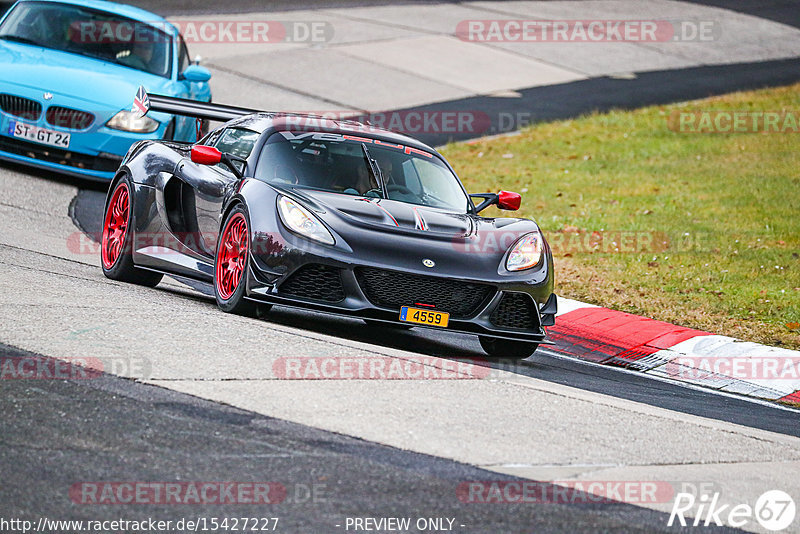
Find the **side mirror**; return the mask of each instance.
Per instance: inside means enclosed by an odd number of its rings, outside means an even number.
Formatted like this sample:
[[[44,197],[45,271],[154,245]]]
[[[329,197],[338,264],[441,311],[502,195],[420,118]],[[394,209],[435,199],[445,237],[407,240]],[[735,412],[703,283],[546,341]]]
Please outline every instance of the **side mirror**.
[[[202,145],[194,145],[191,150],[191,161],[197,164],[206,165],[214,165],[219,164],[222,160],[222,153],[217,149],[213,147]]]
[[[491,193],[472,194],[468,196],[472,198],[478,198],[483,200],[475,209],[477,214],[491,205],[497,205],[499,209],[513,211],[519,210],[521,203],[521,195],[515,192],[501,191],[497,194]]]
[[[504,210],[515,211],[519,209],[521,204],[521,195],[515,192],[501,191],[497,194],[498,200],[497,204],[499,209]]]
[[[211,72],[207,68],[194,64],[188,66],[181,74],[180,78],[192,82],[208,82],[211,78]]]
[[[240,180],[244,178],[243,170],[247,164],[247,160],[227,153],[220,152],[217,148],[203,145],[194,145],[191,149],[191,154],[190,158],[193,163],[204,165],[215,165],[222,163],[229,168],[234,175]],[[236,165],[236,161],[241,164],[241,169]]]

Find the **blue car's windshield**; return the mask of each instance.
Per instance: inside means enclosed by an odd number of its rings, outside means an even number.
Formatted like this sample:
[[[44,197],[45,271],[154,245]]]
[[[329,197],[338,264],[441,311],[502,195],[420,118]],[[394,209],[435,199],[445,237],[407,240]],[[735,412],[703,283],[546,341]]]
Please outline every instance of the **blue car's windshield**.
[[[72,5],[49,2],[23,2],[16,5],[0,27],[0,39],[25,43],[96,58],[167,78],[171,76],[172,56],[171,52],[172,40],[166,33],[151,25],[111,14]]]
[[[445,209],[464,214],[468,208],[468,198],[455,175],[439,158],[429,152],[409,147],[358,136],[316,132],[292,132],[284,131],[272,134],[263,147],[256,170],[256,178],[280,185],[290,185],[363,197],[386,198],[408,203]],[[371,168],[367,155],[375,160],[375,168]]]

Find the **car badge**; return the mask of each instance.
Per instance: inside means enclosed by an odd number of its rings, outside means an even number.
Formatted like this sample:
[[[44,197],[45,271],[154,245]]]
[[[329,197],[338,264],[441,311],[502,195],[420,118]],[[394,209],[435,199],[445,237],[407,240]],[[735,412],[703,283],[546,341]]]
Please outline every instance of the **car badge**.
[[[435,267],[435,263],[433,260],[429,259],[423,259],[422,262],[425,267],[431,268]]]
[[[43,96],[44,99],[50,101],[48,100],[52,100],[53,96],[53,94],[49,92],[45,92]]]

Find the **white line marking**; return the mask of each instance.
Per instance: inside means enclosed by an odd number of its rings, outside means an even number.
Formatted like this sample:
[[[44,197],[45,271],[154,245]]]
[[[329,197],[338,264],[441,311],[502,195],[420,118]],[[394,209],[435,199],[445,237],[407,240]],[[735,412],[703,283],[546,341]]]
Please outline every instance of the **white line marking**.
[[[575,310],[585,308],[599,308],[599,306],[594,305],[571,299],[564,297],[558,296],[558,310],[556,315],[557,317]]]
[[[600,367],[605,369],[609,369],[622,373],[635,375],[653,380],[672,384],[687,388],[692,390],[714,394],[730,398],[737,399],[794,413],[800,414],[800,410],[792,408],[769,401],[702,387],[668,378],[651,375],[640,371],[635,371],[620,367],[605,365],[581,359],[551,350],[543,348],[539,348],[536,352],[541,353],[560,359],[576,362],[591,367]]]

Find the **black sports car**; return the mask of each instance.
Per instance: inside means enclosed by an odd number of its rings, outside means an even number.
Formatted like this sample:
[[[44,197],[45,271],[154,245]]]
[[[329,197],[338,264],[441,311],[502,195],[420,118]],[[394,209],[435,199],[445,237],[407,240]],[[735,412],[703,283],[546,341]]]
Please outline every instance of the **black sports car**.
[[[224,311],[249,315],[276,303],[351,316],[388,327],[427,326],[478,335],[485,352],[494,357],[523,358],[532,354],[540,343],[547,343],[545,327],[553,324],[556,311],[551,250],[535,222],[524,218],[483,218],[478,213],[491,204],[507,210],[519,209],[520,195],[510,193],[468,195],[452,168],[437,151],[411,138],[360,123],[302,115],[263,112],[150,95],[148,109],[228,122],[194,144],[163,141],[142,141],[132,146],[110,186],[106,202],[101,258],[106,277],[154,287],[166,273],[213,284],[218,306]]]

